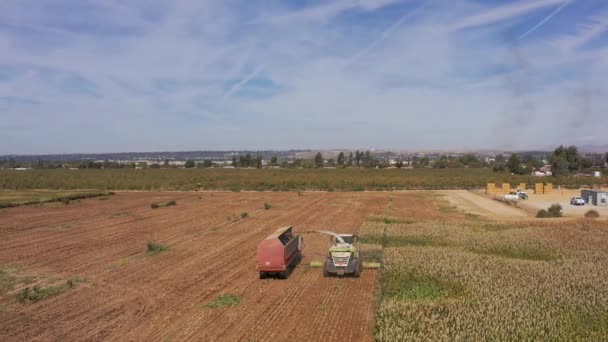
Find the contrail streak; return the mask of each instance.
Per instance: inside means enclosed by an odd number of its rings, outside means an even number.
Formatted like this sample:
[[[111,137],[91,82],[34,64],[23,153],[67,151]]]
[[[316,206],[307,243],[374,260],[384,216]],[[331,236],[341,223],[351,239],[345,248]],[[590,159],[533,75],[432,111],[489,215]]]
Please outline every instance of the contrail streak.
[[[421,6],[411,11],[406,13],[402,16],[392,25],[384,31],[381,36],[365,48],[359,52],[349,60],[347,61],[346,66],[350,65],[357,60],[362,56],[373,49],[377,45],[387,39],[404,21],[408,19],[418,12],[421,8]]]
[[[231,87],[221,98],[219,102],[220,106],[222,104],[228,99],[235,93],[241,89],[244,86],[252,79],[256,77],[264,68],[267,65],[264,63],[260,65],[259,65],[253,72]]]
[[[556,15],[565,7],[569,4],[570,4],[571,1],[566,1],[550,14],[533,27],[518,38],[519,41],[542,26],[546,23]]]

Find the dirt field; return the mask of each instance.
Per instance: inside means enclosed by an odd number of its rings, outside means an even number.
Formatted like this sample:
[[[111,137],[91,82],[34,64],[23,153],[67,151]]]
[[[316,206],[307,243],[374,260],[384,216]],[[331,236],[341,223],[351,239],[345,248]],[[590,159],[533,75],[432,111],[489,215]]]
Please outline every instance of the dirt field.
[[[376,270],[366,270],[360,279],[323,278],[321,270],[306,267],[310,260],[323,258],[329,243],[328,237],[305,232],[305,258],[288,280],[259,280],[255,267],[255,253],[258,242],[278,227],[292,224],[300,232],[328,228],[340,232],[357,231],[368,215],[384,213],[390,201],[395,215],[416,219],[437,211],[433,202],[405,193],[360,192],[356,193],[306,192],[300,196],[296,193],[238,193],[222,192],[148,193],[124,192],[106,200],[88,199],[70,205],[52,204],[4,209],[0,210],[0,266],[18,280],[29,284],[55,284],[75,276],[82,280],[78,285],[60,294],[34,303],[19,304],[14,301],[15,293],[26,285],[20,283],[10,287],[0,298],[0,340],[240,340],[251,341],[296,339],[301,340],[372,340],[374,309],[378,275]],[[203,306],[221,294],[232,294],[241,297],[240,305],[212,310]],[[146,257],[147,241],[170,245],[169,251]],[[176,199],[177,206],[155,209],[149,208],[152,202],[162,203]],[[270,210],[264,210],[265,201],[273,205]],[[241,212],[247,212],[250,216],[241,220]]]
[[[487,197],[481,193],[464,190],[444,190],[436,192],[442,196],[460,211],[495,219],[507,220],[512,219],[521,219],[528,216],[525,211],[518,208],[511,207]]]

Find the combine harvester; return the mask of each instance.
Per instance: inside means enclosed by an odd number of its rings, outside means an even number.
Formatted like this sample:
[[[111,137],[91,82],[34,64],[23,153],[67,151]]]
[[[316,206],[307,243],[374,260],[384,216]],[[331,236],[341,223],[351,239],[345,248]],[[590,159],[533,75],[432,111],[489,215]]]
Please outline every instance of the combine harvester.
[[[277,276],[282,279],[287,279],[291,270],[301,261],[302,255],[302,246],[303,240],[301,236],[293,234],[293,230],[291,226],[287,226],[279,229],[267,237],[258,245],[257,252],[257,267],[260,279],[264,279],[270,276]]]
[[[379,263],[374,263],[364,262],[358,246],[358,237],[354,234],[339,234],[330,231],[320,230],[319,233],[327,234],[331,236],[331,245],[324,263],[316,261],[311,262],[311,267],[323,267],[323,272],[324,276],[339,275],[337,276],[350,275],[356,277],[360,277],[363,268],[379,268]]]

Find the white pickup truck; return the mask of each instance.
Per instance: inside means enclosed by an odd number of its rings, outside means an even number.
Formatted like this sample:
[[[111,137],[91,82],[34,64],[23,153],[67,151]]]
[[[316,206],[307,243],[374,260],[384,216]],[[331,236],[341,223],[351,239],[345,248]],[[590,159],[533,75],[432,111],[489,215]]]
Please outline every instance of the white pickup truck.
[[[518,190],[509,193],[504,195],[504,199],[510,201],[517,201],[521,199],[525,199],[524,200],[528,199],[528,197],[527,193],[518,189]]]

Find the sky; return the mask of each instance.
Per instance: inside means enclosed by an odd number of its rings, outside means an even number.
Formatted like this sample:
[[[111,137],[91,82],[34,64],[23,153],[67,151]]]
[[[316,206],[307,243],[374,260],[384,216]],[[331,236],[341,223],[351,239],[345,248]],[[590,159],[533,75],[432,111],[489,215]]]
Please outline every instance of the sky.
[[[511,1],[489,0],[282,0],[250,1],[216,0],[130,0],[1,0],[0,5],[0,154],[90,153],[136,151],[314,149],[533,149],[565,144],[591,145],[608,143],[608,0],[531,0]]]

